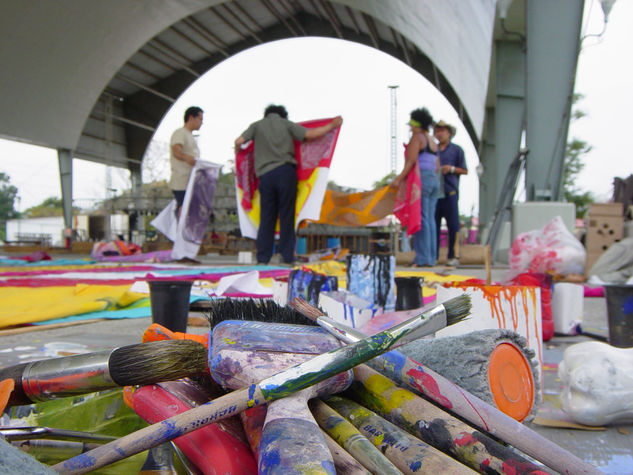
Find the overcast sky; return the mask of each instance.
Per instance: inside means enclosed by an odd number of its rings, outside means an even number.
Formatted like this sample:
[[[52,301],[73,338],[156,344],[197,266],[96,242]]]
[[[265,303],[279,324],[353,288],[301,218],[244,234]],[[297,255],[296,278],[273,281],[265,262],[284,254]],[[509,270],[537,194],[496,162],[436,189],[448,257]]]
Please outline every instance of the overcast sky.
[[[428,81],[403,63],[377,50],[353,43],[330,39],[293,39],[262,45],[231,57],[208,72],[187,90],[174,105],[157,131],[155,139],[167,142],[172,131],[181,125],[183,112],[190,105],[198,105],[206,111],[199,141],[203,159],[225,164],[232,158],[232,142],[251,122],[260,118],[267,103],[281,103],[287,107],[291,119],[297,121],[342,115],[344,122],[330,173],[330,179],[343,186],[367,189],[390,171],[390,85],[398,85],[397,94],[398,172],[403,164],[402,142],[408,141],[407,115],[414,108],[427,106],[436,120],[443,119],[458,126],[455,142],[464,148],[470,173],[461,179],[460,212],[468,215],[477,210],[478,182],[475,171],[479,158],[455,111]],[[584,41],[577,72],[576,91],[586,96],[578,106],[587,113],[586,117],[572,124],[570,135],[586,141],[594,147],[585,159],[586,167],[576,184],[582,189],[594,192],[601,201],[610,199],[613,176],[627,177],[631,172],[631,160],[628,156],[630,126],[627,111],[632,109],[630,49],[633,45],[633,0],[618,0],[612,9],[606,33],[601,39],[588,38]],[[0,140],[0,169],[9,174],[20,195],[19,209],[23,210],[51,196],[61,196],[56,152],[49,149]],[[105,166],[75,159],[74,196],[80,207],[85,199],[102,199],[105,195]],[[602,12],[598,0],[587,0],[585,11],[585,33],[598,33],[602,28]],[[128,172],[114,168],[111,174],[114,189],[129,188]],[[167,178],[168,167],[165,161],[160,168]]]

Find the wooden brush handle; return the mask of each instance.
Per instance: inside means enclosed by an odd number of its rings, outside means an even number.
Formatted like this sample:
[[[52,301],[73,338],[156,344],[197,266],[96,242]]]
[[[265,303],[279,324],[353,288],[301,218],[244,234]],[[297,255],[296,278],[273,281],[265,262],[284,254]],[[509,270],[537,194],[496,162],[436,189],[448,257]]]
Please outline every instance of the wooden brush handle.
[[[149,449],[212,423],[237,414],[246,409],[266,402],[258,385],[253,386],[232,392],[213,401],[162,421],[137,431],[85,453],[59,463],[51,468],[63,474],[81,474],[86,473]]]

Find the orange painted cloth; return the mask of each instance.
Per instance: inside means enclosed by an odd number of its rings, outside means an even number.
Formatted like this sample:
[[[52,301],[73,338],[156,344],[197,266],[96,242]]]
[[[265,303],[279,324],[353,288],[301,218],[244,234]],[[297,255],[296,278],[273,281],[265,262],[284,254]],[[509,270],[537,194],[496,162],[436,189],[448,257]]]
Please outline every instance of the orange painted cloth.
[[[396,190],[392,187],[386,186],[370,191],[355,193],[348,193],[326,190],[319,219],[313,222],[342,226],[365,226],[393,213],[396,197]]]

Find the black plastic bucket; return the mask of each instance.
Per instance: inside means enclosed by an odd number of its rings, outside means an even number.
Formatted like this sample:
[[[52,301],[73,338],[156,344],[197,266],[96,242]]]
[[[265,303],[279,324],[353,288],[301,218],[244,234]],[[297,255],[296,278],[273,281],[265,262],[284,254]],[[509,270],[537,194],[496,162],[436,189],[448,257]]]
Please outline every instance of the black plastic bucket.
[[[609,335],[609,343],[613,346],[623,348],[628,348],[633,347],[633,285],[605,285],[606,298]]]
[[[176,281],[157,280],[153,281],[148,281],[150,292],[151,310],[153,323],[157,323],[173,331],[180,332],[186,332],[190,300],[190,294],[192,285],[192,281]]]
[[[396,291],[396,299],[395,310],[407,310],[419,308],[423,307],[423,302],[421,285],[424,279],[420,277],[395,277]]]

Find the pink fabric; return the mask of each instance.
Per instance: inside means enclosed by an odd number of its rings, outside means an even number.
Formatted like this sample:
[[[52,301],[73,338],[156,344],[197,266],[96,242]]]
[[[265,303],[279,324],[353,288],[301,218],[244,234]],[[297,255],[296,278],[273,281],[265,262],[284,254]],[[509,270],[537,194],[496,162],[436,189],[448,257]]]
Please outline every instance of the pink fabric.
[[[585,285],[584,288],[584,297],[605,297],[605,294],[604,287],[598,286],[600,287],[592,287]]]
[[[406,234],[409,236],[417,232],[421,229],[421,196],[422,188],[419,168],[416,161],[416,165],[411,169],[407,175],[406,180],[397,190],[394,208],[394,214],[406,229]],[[406,154],[407,144],[404,144],[405,148],[405,162],[406,160]]]

